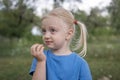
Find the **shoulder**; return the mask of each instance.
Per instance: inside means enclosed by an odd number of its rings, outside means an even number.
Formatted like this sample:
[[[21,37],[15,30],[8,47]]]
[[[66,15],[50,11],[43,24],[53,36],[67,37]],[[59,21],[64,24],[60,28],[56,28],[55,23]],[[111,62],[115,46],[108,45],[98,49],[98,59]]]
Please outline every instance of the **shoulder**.
[[[85,59],[75,52],[73,54],[76,60],[80,65],[87,64],[87,61]]]
[[[74,57],[79,61],[85,62],[86,60],[77,53],[75,52],[73,52]]]
[[[80,76],[81,76],[83,77],[80,79],[84,80],[92,80],[92,78],[90,70],[89,65],[85,59],[84,58],[84,57],[79,56],[81,55],[75,54],[76,57],[79,64],[80,72]],[[85,79],[88,78],[90,79]]]

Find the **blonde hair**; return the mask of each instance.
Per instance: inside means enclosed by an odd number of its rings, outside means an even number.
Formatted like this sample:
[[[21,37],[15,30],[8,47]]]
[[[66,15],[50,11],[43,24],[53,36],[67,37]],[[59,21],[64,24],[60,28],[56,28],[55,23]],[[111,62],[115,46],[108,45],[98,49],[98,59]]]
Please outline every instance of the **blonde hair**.
[[[73,40],[75,37],[75,33],[77,29],[75,28],[78,27],[74,25],[78,25],[80,29],[80,35],[78,39],[78,41],[76,41],[76,43],[74,47],[73,46],[72,50],[80,50],[82,46],[82,50],[78,53],[82,56],[85,56],[87,51],[86,35],[87,31],[85,25],[79,21],[76,21],[72,13],[65,9],[61,7],[53,9],[50,13],[49,13],[42,18],[42,20],[49,16],[55,16],[61,18],[70,28],[74,29],[74,36],[71,41],[73,41]]]

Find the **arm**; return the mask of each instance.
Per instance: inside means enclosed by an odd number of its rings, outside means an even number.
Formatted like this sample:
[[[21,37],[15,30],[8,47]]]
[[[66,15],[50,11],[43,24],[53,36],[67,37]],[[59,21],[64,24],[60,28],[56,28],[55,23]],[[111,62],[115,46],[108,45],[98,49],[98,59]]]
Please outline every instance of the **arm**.
[[[33,74],[32,80],[46,80],[46,57],[43,52],[44,48],[43,45],[39,44],[36,44],[31,47],[31,52],[32,56],[33,56],[37,59],[37,63],[35,71]]]
[[[83,61],[82,65],[81,63],[81,68],[79,78],[79,80],[92,80],[92,78],[90,70],[88,63],[84,60]]]
[[[46,66],[45,68],[46,62],[44,61],[42,62],[38,62],[36,68],[36,69],[33,75],[32,80],[46,80]]]

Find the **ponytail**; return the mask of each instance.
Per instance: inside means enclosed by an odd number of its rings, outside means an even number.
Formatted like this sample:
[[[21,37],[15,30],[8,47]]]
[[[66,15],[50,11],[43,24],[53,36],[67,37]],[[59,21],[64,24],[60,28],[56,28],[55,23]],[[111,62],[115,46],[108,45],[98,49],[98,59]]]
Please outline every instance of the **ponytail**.
[[[87,38],[86,35],[87,37],[87,33],[86,26],[84,24],[79,21],[75,21],[74,24],[77,24],[79,26],[80,30],[80,35],[75,47],[74,50],[78,50],[81,49],[82,46],[82,49],[79,54],[83,57],[86,55],[87,49],[87,41],[86,43]]]

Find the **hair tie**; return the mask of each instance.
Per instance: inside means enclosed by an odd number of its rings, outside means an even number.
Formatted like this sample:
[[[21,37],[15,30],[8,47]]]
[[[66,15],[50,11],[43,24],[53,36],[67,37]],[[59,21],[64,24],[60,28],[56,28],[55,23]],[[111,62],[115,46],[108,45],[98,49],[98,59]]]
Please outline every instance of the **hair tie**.
[[[73,20],[75,21],[73,22],[76,26],[78,24],[77,21],[78,20]]]

